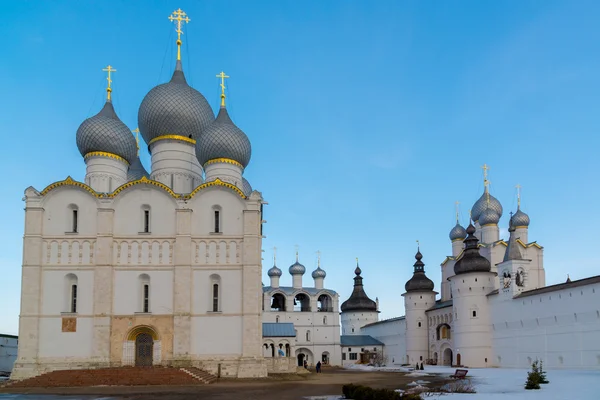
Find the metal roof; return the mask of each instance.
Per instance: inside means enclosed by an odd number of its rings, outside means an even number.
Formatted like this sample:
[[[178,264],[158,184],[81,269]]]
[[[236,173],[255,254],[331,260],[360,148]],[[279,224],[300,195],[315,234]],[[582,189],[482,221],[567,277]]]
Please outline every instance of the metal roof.
[[[262,337],[295,337],[296,335],[293,323],[262,323]]]
[[[310,295],[315,295],[318,293],[324,293],[328,294],[332,296],[336,296],[338,294],[334,291],[329,289],[317,289],[313,287],[308,287],[296,288],[292,287],[282,286],[275,288],[271,286],[264,286],[262,291],[266,293],[271,292],[275,292],[280,291],[286,294],[286,295],[290,295],[294,293],[299,291],[304,292]]]
[[[374,346],[378,345],[383,346],[384,344],[378,340],[369,335],[340,335],[340,342],[342,346]]]
[[[536,295],[552,292],[560,290],[570,289],[582,286],[600,283],[600,275],[582,279],[553,285],[527,291],[525,291],[513,297],[516,299]]]
[[[376,325],[385,323],[389,323],[398,321],[406,319],[405,318],[405,316],[401,316],[399,317],[395,317],[367,324],[361,327],[364,328]]]
[[[453,300],[441,301],[438,300],[435,304],[435,305],[430,308],[425,312],[443,308],[450,307],[453,305]]]

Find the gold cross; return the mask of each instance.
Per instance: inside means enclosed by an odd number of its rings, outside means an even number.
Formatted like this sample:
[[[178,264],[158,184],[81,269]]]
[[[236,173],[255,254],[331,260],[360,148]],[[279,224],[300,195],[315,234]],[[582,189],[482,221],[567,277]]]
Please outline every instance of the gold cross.
[[[516,185],[517,191],[518,208],[519,209],[520,207],[520,203],[521,199],[520,194],[520,190],[522,186],[519,184]]]
[[[223,72],[223,71],[219,74],[215,76],[218,78],[221,78],[221,82],[220,85],[222,92],[220,98],[221,96],[221,107],[225,107],[225,79],[230,77]]]
[[[459,206],[460,202],[458,201],[455,202],[456,208],[456,220],[458,224],[459,218]]]
[[[297,263],[298,261],[299,255],[298,257],[299,251],[299,246],[297,245],[295,245],[296,255],[296,259]]]
[[[275,247],[273,247],[273,256],[274,266],[276,263],[276,256],[277,248]]]
[[[187,16],[187,14],[180,9],[178,9],[172,13],[169,17],[169,21],[175,22],[176,20],[177,27],[176,31],[178,35],[177,42],[178,49],[177,60],[181,60],[181,56],[180,51],[182,42],[181,41],[181,36],[183,33],[181,29],[182,22],[188,23],[192,20]]]
[[[315,252],[317,253],[318,259],[318,267],[320,267],[321,252],[319,251]]]
[[[108,73],[107,79],[108,83],[106,91],[107,91],[107,100],[110,101],[111,99],[111,91],[112,93],[111,85],[112,81],[111,78],[111,74],[112,72],[116,72],[118,70],[114,69],[111,65],[109,65],[101,70]]]
[[[486,192],[488,189],[489,183],[490,183],[487,178],[488,174],[489,166],[486,165],[488,164],[484,164],[481,168],[483,169],[484,173],[484,185]]]
[[[131,132],[135,134],[136,139],[136,143],[138,152],[138,156],[139,156],[139,152],[140,148],[139,143],[139,127],[134,130]]]

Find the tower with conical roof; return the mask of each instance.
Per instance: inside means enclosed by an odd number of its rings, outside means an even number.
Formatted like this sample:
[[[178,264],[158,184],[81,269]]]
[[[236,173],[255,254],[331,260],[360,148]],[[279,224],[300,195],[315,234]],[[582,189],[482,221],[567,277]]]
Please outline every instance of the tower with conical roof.
[[[463,254],[454,266],[455,275],[450,277],[452,292],[454,317],[453,321],[454,357],[453,364],[464,365],[471,367],[485,367],[491,365],[492,347],[491,317],[487,295],[495,289],[496,273],[492,272],[490,261],[479,253],[478,239],[475,235],[476,229],[474,225],[470,224],[466,231],[468,235],[464,241],[465,247]]]
[[[415,259],[413,276],[406,282],[405,287],[406,292],[402,296],[404,297],[406,329],[406,335],[407,363],[412,364],[419,362],[424,362],[428,357],[429,352],[428,345],[428,326],[426,312],[428,309],[435,305],[435,298],[437,293],[434,290],[434,283],[426,276],[424,268],[425,264],[421,261],[423,257],[418,247]]]
[[[119,118],[115,112],[112,102],[112,83],[111,74],[117,71],[110,65],[103,69],[107,73],[107,95],[105,104],[99,113],[85,120],[79,127],[76,134],[76,140],[77,146],[86,163],[86,172],[85,183],[98,192],[108,193],[113,191],[118,187],[127,182],[127,177],[129,166],[136,161],[136,142],[130,130]]]
[[[340,306],[341,312],[342,335],[359,335],[361,327],[367,324],[378,321],[378,311],[376,302],[370,299],[364,290],[362,272],[357,258],[356,263],[354,282],[354,287],[351,296]]]
[[[159,85],[150,90],[141,103],[138,113],[138,123],[141,135],[146,143],[151,154],[151,179],[161,182],[177,193],[190,193],[197,186],[203,182],[203,171],[196,157],[196,144],[202,134],[209,124],[214,121],[214,115],[211,107],[205,98],[200,92],[189,86],[185,77],[181,60],[181,38],[183,25],[191,20],[181,9],[174,11],[169,19],[176,24],[177,40],[177,57],[175,69],[170,81]]]

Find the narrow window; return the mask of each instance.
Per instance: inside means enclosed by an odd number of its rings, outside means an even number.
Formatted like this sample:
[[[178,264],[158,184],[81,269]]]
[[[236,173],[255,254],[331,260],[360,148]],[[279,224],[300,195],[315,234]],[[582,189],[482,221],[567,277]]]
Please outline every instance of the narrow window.
[[[346,359],[346,353],[342,353],[342,360],[345,361]]]
[[[217,210],[215,210],[214,213],[214,220],[215,224],[214,231],[215,233],[219,233],[220,231],[220,212]]]
[[[306,341],[310,341],[310,331],[307,331],[306,334]]]
[[[421,327],[421,322],[418,322],[418,327]]]
[[[149,286],[148,284],[144,284],[143,289],[143,311],[144,313],[148,313],[149,311]]]
[[[474,317],[478,316],[476,315],[476,311],[473,311],[472,314],[473,318]]]
[[[149,210],[144,210],[144,232],[146,233],[150,232],[149,229]]]
[[[279,316],[276,316],[276,323],[279,323]]]
[[[73,211],[72,209],[72,232],[76,233],[78,230],[78,210],[74,209]]]
[[[77,311],[77,285],[75,284],[74,283],[71,287],[71,313],[76,313]]]
[[[213,284],[213,312],[218,312],[219,300],[218,293],[219,289],[219,285],[217,284]]]

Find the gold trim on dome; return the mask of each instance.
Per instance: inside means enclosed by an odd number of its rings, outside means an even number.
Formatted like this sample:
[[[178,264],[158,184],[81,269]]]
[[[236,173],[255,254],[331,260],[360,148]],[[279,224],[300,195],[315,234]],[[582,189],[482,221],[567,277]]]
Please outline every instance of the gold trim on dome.
[[[101,156],[115,159],[129,165],[128,161],[122,157],[112,153],[100,151],[93,151],[93,152],[86,153],[84,157],[84,161],[91,157],[97,156]]]
[[[486,224],[481,227],[492,226],[497,226],[497,223],[489,223],[491,224]]]
[[[122,191],[130,187],[140,184],[148,184],[159,187],[163,189],[167,192],[174,198],[182,198],[182,196],[174,192],[167,186],[160,182],[146,178],[144,175],[140,179],[133,181],[128,182],[120,186],[113,192],[107,195],[108,197],[112,198]]]
[[[217,178],[216,180],[204,183],[200,185],[192,191],[189,195],[185,196],[186,199],[190,199],[197,193],[202,190],[212,186],[221,186],[226,187],[236,192],[241,198],[246,199],[247,197],[239,188],[232,184],[224,182]]]
[[[205,164],[204,162],[204,167],[208,165],[209,165],[217,163],[226,163],[234,165],[239,167],[242,169],[244,169],[243,165],[240,163],[232,159],[226,158],[217,158],[209,160]]]
[[[529,227],[525,226],[516,226],[515,229],[523,229],[523,228],[527,229]]]
[[[69,176],[64,180],[55,182],[49,185],[39,193],[42,197],[52,190],[62,186],[73,186],[80,187],[94,196],[98,198],[103,197],[103,194],[95,191],[89,186],[83,183],[74,180]]]
[[[154,143],[161,140],[177,140],[189,143],[190,144],[194,145],[196,144],[196,140],[194,139],[178,135],[170,134],[166,134],[168,135],[163,135],[156,137],[149,141],[148,146],[149,146]]]
[[[452,242],[460,241],[464,241],[464,239],[462,238],[456,238],[458,239],[453,239]]]

